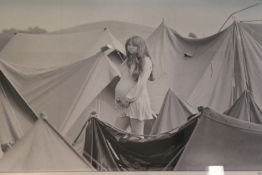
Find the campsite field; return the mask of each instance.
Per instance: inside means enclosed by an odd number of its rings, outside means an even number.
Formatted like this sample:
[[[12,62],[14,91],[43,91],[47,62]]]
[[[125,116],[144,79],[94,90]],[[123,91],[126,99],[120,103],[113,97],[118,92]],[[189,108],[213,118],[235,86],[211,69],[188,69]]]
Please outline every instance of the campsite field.
[[[188,2],[165,0],[161,3],[156,0],[134,1],[120,2],[116,0],[104,1],[78,0],[74,3],[68,0],[42,1],[22,0],[24,2],[0,0],[0,61],[0,173],[43,173],[48,172],[65,174],[72,172],[80,174],[84,173],[125,171],[138,171],[142,174],[160,172],[182,174],[207,174],[210,166],[219,166],[221,171],[226,174],[243,173],[259,174],[262,169],[262,151],[260,146],[262,138],[262,27],[261,20],[254,18],[254,14],[261,16],[258,8],[261,2],[255,0],[251,2],[231,0],[224,4],[200,0]],[[123,114],[116,108],[115,93],[117,83],[121,80],[126,54],[125,41],[133,35],[139,35],[145,40],[152,63],[155,80],[147,82],[151,108],[158,117],[145,121],[145,125],[143,138],[131,132],[129,127],[126,131],[116,127],[116,119]],[[251,13],[242,16],[243,10]],[[102,50],[107,46],[107,51]]]

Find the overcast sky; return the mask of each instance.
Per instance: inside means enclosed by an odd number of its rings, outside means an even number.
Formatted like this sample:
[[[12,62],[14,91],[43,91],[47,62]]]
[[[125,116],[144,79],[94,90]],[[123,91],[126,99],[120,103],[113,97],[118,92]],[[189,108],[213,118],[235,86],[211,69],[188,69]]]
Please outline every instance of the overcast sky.
[[[0,30],[13,27],[20,29],[37,26],[51,31],[87,23],[106,20],[112,20],[123,21],[140,24],[144,24],[149,26],[156,27],[161,23],[162,18],[165,18],[165,23],[183,35],[187,35],[190,31],[201,37],[211,35],[217,31],[226,19],[230,13],[248,6],[262,1],[262,0],[0,0]],[[238,20],[249,20],[262,19],[262,5],[249,9],[237,15],[236,16]]]

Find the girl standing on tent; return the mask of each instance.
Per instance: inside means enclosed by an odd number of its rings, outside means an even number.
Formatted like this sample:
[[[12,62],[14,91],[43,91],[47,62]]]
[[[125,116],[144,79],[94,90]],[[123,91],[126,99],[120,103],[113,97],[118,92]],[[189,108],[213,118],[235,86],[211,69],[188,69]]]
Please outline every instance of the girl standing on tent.
[[[121,68],[121,76],[120,80],[117,85],[115,91],[115,98],[118,108],[123,115],[116,120],[116,126],[121,129],[126,130],[129,125],[131,129],[131,132],[137,135],[144,135],[144,130],[145,120],[152,119],[156,117],[151,108],[147,85],[148,80],[153,81],[153,76],[152,71],[153,67],[151,59],[149,55],[147,47],[145,41],[141,37],[137,36],[133,36],[127,40],[125,46],[127,58],[123,64]]]

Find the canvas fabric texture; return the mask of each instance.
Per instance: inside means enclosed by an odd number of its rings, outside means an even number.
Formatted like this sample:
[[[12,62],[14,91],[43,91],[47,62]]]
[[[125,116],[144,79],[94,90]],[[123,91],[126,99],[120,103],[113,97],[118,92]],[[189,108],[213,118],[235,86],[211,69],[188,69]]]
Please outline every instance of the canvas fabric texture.
[[[232,106],[235,101],[240,97],[243,92],[247,90],[251,92],[258,106],[261,108],[261,91],[257,89],[261,86],[261,67],[259,66],[261,63],[261,46],[259,43],[260,37],[254,38],[252,35],[246,28],[246,24],[239,23],[235,22],[226,30],[230,30],[230,34],[228,36],[228,44],[223,44],[222,48],[225,47],[226,52],[217,52],[224,55],[212,60],[212,69],[207,69],[193,91],[188,99],[188,102],[193,105],[200,105],[207,106],[211,107],[217,111],[222,113],[223,112]]]
[[[40,118],[34,125],[32,129],[21,139],[16,143],[14,147],[5,154],[0,161],[0,172],[35,172],[74,171],[95,171],[90,164],[85,161],[78,155],[74,151],[51,127]]]
[[[177,130],[188,121],[188,118],[193,116],[193,115],[198,113],[198,111],[191,106],[184,100],[180,98],[170,89],[169,89],[167,93],[164,101],[161,108],[159,115],[155,121],[154,121],[150,134],[153,135],[158,135],[166,132],[170,132],[176,129]]]
[[[151,84],[151,88],[149,88],[153,101],[163,102],[166,92],[170,87],[180,97],[184,99],[195,108],[199,106],[208,106],[221,113],[231,107],[234,102],[238,99],[245,90],[249,90],[253,95],[257,104],[261,109],[261,92],[259,89],[261,82],[261,53],[261,25],[257,24],[252,24],[234,21],[234,23],[224,30],[216,34],[206,38],[200,39],[187,39],[182,37],[163,23],[151,34],[147,40],[149,49],[153,62],[155,73],[157,78],[155,82]],[[160,109],[160,105],[156,102],[152,104],[154,109]],[[159,92],[155,89],[161,89]]]
[[[211,116],[222,116],[223,120],[230,121],[230,126],[226,124],[220,125],[215,122],[214,117],[202,117],[201,121],[205,121],[207,125],[201,122],[206,131],[217,132],[201,143],[207,144],[207,152],[213,151],[218,158],[214,163],[225,161],[226,170],[241,170],[240,166],[247,170],[257,169],[261,155],[255,155],[255,151],[260,152],[258,147],[253,148],[249,143],[253,145],[259,145],[260,133],[252,130],[253,124],[241,124],[245,121],[235,122],[234,118],[228,119],[221,114],[232,106],[232,113],[233,117],[250,120],[254,116],[254,122],[258,121],[262,105],[261,78],[262,41],[261,36],[262,26],[258,24],[240,23],[236,21],[226,29],[212,36],[201,39],[185,39],[163,23],[146,39],[153,63],[156,79],[148,85],[153,110],[158,114],[169,89],[173,90],[177,96],[186,101],[195,109],[199,106],[209,106],[220,114],[213,115],[210,111]],[[89,33],[84,32],[48,35],[37,35],[19,34],[12,38],[0,54],[0,69],[10,83],[36,114],[43,112],[47,113],[50,122],[72,143],[93,110],[100,111],[98,116],[101,120],[113,123],[117,113],[112,105],[114,100],[114,90],[119,74],[119,67],[112,63],[111,59],[99,52],[101,44],[108,44],[113,35],[103,30],[95,30]],[[178,163],[177,170],[184,170],[191,169],[202,170],[210,158],[191,137],[189,144]],[[237,160],[234,164],[231,159],[224,160],[217,147],[211,148],[210,143],[219,145],[222,149],[227,151],[227,157],[232,152],[232,156]],[[7,93],[7,98],[1,90],[1,98],[6,99],[2,102],[12,101],[12,95]],[[19,119],[12,117],[13,125],[17,131],[22,131],[15,124]],[[241,148],[233,150],[227,143],[237,146],[241,144]],[[2,103],[1,110],[10,110],[7,104]],[[237,107],[240,103],[248,108],[255,108],[247,112],[248,109]],[[238,154],[233,151],[250,152],[250,157],[245,154]],[[199,149],[199,153],[190,161],[189,157]],[[244,144],[233,137],[247,139]],[[250,92],[251,100],[247,95],[243,98],[243,92]],[[204,158],[197,165],[196,161],[198,157]],[[241,127],[247,125],[251,130],[246,130]],[[195,130],[196,133],[205,132],[201,130]],[[98,40],[96,48],[92,45]],[[238,156],[248,157],[242,160]],[[227,131],[233,135],[224,133],[223,130]],[[143,162],[138,167],[144,167]],[[242,133],[241,137],[235,133]],[[218,142],[224,143],[222,147]],[[251,165],[245,160],[250,160]],[[234,128],[240,128],[237,132]],[[82,137],[82,145],[85,143]],[[100,41],[99,36],[103,36]],[[111,40],[111,45],[115,45]],[[118,164],[114,165],[119,168]]]
[[[179,34],[169,27],[163,22],[147,39],[147,43],[149,50],[153,63],[153,72],[156,78],[154,82],[149,83],[149,92],[153,101],[152,106],[154,110],[159,112],[164,99],[168,89],[172,89],[178,96],[188,101],[190,95],[199,81],[205,70],[205,69],[210,68],[210,64],[212,60],[218,57],[222,57],[225,50],[224,45],[228,39],[228,31],[221,32],[207,38],[194,40],[181,37]],[[193,107],[197,107],[196,103],[192,103]]]
[[[33,125],[34,121],[36,121],[37,117],[24,100],[18,93],[16,90],[10,83],[3,73],[0,70],[0,145],[8,144],[11,145],[24,136],[25,133],[30,130]]]
[[[90,111],[84,111],[97,96],[111,81],[114,77],[119,76],[119,71],[106,56],[101,51],[95,55],[93,57],[70,64],[53,68],[43,69],[34,69],[12,65],[2,61],[1,69],[10,81],[27,102],[35,113],[40,114],[38,113],[45,112],[53,126],[59,130],[66,136],[71,127],[78,118],[82,115],[87,119],[89,117]]]
[[[253,123],[261,124],[262,122],[262,112],[254,100],[254,98],[250,92],[246,91],[244,91],[237,101],[233,104],[234,105],[223,113],[227,115],[235,118]]]
[[[110,21],[106,20],[108,21],[104,21],[98,22],[85,24],[68,28],[60,30],[51,33],[58,34],[78,33],[81,32],[88,32],[88,33],[93,31],[105,29],[105,28],[109,30],[120,42],[124,44],[127,40],[129,38],[135,35],[136,35],[140,36],[145,39],[154,31],[154,28],[148,26],[131,23],[126,22],[122,21]]]
[[[223,166],[225,171],[256,171],[261,170],[261,147],[260,147],[262,135],[262,129],[261,125],[249,123],[250,122],[243,121],[218,113],[211,109],[205,108],[199,118],[199,121],[192,134],[174,170],[181,171],[205,171],[209,165],[219,165]]]
[[[138,171],[151,170],[169,170],[173,169],[189,138],[196,124],[197,119],[192,120],[180,128],[180,130],[172,134],[168,134],[160,136],[148,138],[142,141],[136,140],[131,140],[130,137],[131,135],[121,131],[109,125],[94,117],[90,119],[86,129],[86,133],[84,150],[83,155],[91,162],[93,166],[99,170],[101,165],[109,171],[119,171],[134,170]]]
[[[86,137],[84,150],[84,154],[88,153],[88,159],[98,170],[97,161],[111,171],[136,170],[165,170],[188,171],[205,171],[209,165],[222,165],[226,171],[256,171],[261,170],[261,159],[260,148],[262,133],[262,129],[261,125],[251,123],[218,113],[209,108],[204,108],[200,115],[189,121],[172,134],[159,136],[154,138],[146,139],[142,141],[136,140],[129,140],[126,134],[103,122],[95,118],[91,119],[86,131]],[[177,149],[178,143],[180,146],[185,145]],[[149,145],[153,149],[148,149]]]
[[[82,32],[62,34],[28,34],[20,33],[14,36],[2,50],[0,53],[1,60],[5,60],[9,63],[20,66],[32,68],[44,68],[57,67],[62,65],[66,65],[80,60],[86,59],[94,55],[102,49],[100,48],[108,44],[123,53],[126,53],[123,44],[118,41],[112,34],[109,29],[104,30],[103,28],[99,29],[100,28],[86,32]]]
[[[183,37],[163,23],[157,27],[147,39],[147,43],[153,62],[153,69],[155,74],[156,80],[148,83],[151,106],[155,113],[159,113],[168,89],[172,89],[180,97],[185,100],[196,109],[199,106],[209,106],[221,113],[230,108],[245,90],[249,90],[253,95],[257,105],[261,108],[261,94],[260,90],[261,84],[261,65],[261,36],[259,32],[261,25],[235,22],[223,31],[209,37],[201,39],[188,39]],[[13,65],[22,71],[18,74],[36,69],[40,70],[51,69],[58,65],[75,62],[77,60],[88,60],[86,52],[90,51],[94,51],[92,46],[96,42],[89,38],[96,38],[98,44],[97,48],[101,47],[101,43],[106,44],[107,42],[116,45],[111,40],[117,40],[108,30],[96,29],[96,30],[59,34],[52,34],[36,36],[25,34],[15,36],[7,45],[0,54],[1,60]],[[109,111],[116,115],[116,112],[112,106],[110,100],[114,93],[109,89],[102,95],[96,96],[96,102],[92,102],[99,104],[101,111]],[[19,83],[12,82],[33,108],[40,105],[28,98],[28,87],[21,78]],[[79,87],[80,82],[84,81],[82,76],[77,73],[70,78],[80,81],[63,85],[68,88],[69,94],[75,95],[75,90],[71,88],[73,84]],[[54,105],[46,106],[38,109],[47,109],[47,111],[55,110],[51,108],[56,105],[60,108],[62,104],[55,100],[51,100]],[[54,112],[59,116],[64,116],[65,112],[63,110]],[[67,95],[60,95],[62,102]],[[55,92],[54,87],[49,90]],[[91,67],[92,63],[90,63],[86,66]],[[70,96],[65,99],[72,99]],[[7,78],[12,80],[12,76]],[[83,71],[82,75],[87,74]]]

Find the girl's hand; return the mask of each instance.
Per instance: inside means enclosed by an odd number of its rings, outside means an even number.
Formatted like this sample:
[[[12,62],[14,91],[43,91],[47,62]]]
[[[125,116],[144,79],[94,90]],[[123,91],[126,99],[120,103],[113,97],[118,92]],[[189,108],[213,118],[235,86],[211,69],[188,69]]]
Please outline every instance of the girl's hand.
[[[126,101],[128,100],[122,101],[120,99],[116,99],[116,103],[122,107],[124,108],[128,108],[130,104],[130,102]]]
[[[121,104],[121,100],[117,98],[116,100],[115,100],[117,104]]]
[[[121,102],[121,106],[125,108],[128,108],[130,104],[130,102],[129,102],[126,100]]]

